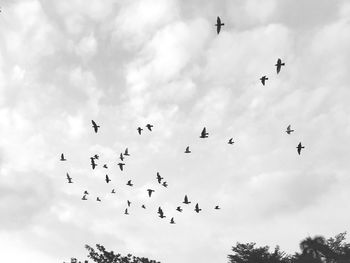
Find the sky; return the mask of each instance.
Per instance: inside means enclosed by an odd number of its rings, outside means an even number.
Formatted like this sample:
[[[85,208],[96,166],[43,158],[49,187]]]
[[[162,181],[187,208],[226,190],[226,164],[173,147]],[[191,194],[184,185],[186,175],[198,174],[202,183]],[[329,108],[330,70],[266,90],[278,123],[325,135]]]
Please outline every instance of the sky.
[[[227,262],[227,256],[236,242],[255,242],[259,245],[280,246],[282,250],[292,253],[299,251],[298,243],[307,236],[322,235],[329,237],[350,229],[350,212],[349,143],[350,133],[350,74],[350,3],[346,1],[308,0],[304,1],[284,0],[229,0],[225,1],[191,0],[104,0],[3,0],[1,4],[0,25],[0,229],[1,262],[62,262],[74,257],[85,260],[87,253],[83,245],[103,244],[107,249],[123,254],[130,253],[167,263],[184,262]],[[117,166],[119,154],[127,147],[130,153],[122,173]],[[186,193],[192,203],[181,214],[174,210],[183,200]],[[100,154],[99,166],[93,171],[90,166],[90,156]],[[158,185],[155,178],[158,171],[168,183],[168,189]],[[214,25],[218,15],[224,24],[218,36]],[[274,65],[279,57],[285,64],[278,76]],[[204,126],[209,133],[209,138],[200,140],[199,135]],[[97,134],[91,127],[92,118],[101,126]],[[123,215],[127,200],[131,200],[130,215]],[[167,218],[158,218],[156,212],[160,205]],[[305,147],[299,156],[295,148],[300,141]],[[90,193],[87,201],[80,200],[85,189]],[[259,79],[263,74],[269,78],[263,87]],[[155,189],[152,199],[147,196],[147,188]],[[203,210],[198,214],[193,211],[196,202]],[[296,131],[289,135],[285,131],[289,124]],[[73,178],[73,184],[67,184],[66,172]],[[106,173],[113,180],[108,184],[103,180]],[[154,125],[152,133],[144,127],[149,123]],[[190,146],[192,154],[184,154],[185,146]],[[66,162],[59,162],[61,153],[65,153]],[[136,130],[139,126],[144,128],[141,137]],[[124,185],[132,178],[134,187]],[[171,217],[175,219],[176,225],[168,224]],[[234,141],[233,146],[227,143],[231,137]],[[110,193],[112,188],[116,189],[115,196]],[[222,210],[213,210],[218,204]],[[101,168],[105,162],[109,169]],[[98,195],[102,202],[95,202]]]

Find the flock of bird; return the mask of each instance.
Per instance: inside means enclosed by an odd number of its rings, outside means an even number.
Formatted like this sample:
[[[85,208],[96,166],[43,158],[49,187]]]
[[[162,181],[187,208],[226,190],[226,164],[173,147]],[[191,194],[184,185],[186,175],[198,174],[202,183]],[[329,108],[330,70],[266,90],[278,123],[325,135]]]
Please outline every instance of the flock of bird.
[[[117,165],[122,172],[124,170],[125,162],[124,163],[125,158],[130,156],[128,148],[126,148],[124,152],[120,153],[119,157],[120,161]],[[167,188],[168,184],[160,174],[161,173],[157,172],[156,177],[157,182],[164,187]],[[90,158],[91,166],[93,170],[98,166],[97,161],[100,155],[96,154]],[[286,66],[279,57],[276,64],[275,63],[277,74],[280,73],[282,66]],[[220,17],[217,17],[217,22],[215,25],[217,29],[217,34],[219,34],[221,30],[221,27],[226,24],[222,23]],[[205,126],[200,134],[199,138],[204,139],[210,137]],[[96,124],[95,120],[92,120],[92,127],[95,133],[98,133],[100,126]],[[160,206],[157,213],[160,218],[166,218],[165,214],[162,208]],[[127,200],[127,206],[124,212],[125,215],[129,215],[129,209],[131,205],[131,201]],[[268,80],[268,76],[263,76],[259,79],[264,87],[267,80]],[[89,191],[85,190],[81,199],[85,201],[88,200],[87,196],[89,195]],[[198,214],[202,210],[197,202],[194,207],[194,211]],[[286,132],[289,136],[294,131],[291,127],[291,125],[287,125]],[[300,142],[297,146],[297,152],[300,156],[301,150],[305,148]],[[154,189],[147,189],[147,194],[150,199],[155,191]],[[186,194],[182,203],[185,205],[191,204]],[[69,184],[73,183],[73,179],[67,172],[66,176]],[[152,124],[148,124],[144,126],[151,132],[154,126]],[[186,146],[184,153],[188,154],[191,153],[190,146]],[[105,181],[107,184],[111,182],[111,180],[107,174],[105,176]],[[61,155],[60,161],[67,161],[67,160],[63,152]],[[138,126],[137,131],[140,136],[144,129]],[[128,180],[126,184],[127,186],[132,187],[133,185],[132,180]],[[181,212],[183,211],[182,206],[177,206],[175,211]],[[233,138],[230,138],[227,143],[231,145],[234,144]],[[170,218],[170,224],[175,224],[174,216]],[[214,208],[216,210],[222,209],[217,204]],[[97,196],[95,201],[101,202],[102,200]],[[107,163],[101,167],[108,169]],[[115,194],[116,193],[115,189],[112,189],[111,194]],[[141,208],[146,209],[146,205],[142,204]]]

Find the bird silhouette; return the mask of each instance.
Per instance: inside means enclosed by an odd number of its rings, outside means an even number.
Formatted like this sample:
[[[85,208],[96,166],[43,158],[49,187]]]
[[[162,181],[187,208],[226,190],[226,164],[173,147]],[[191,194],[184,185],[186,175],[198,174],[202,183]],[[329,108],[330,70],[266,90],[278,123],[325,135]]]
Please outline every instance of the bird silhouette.
[[[108,169],[108,167],[106,163],[105,165],[104,163],[103,168]]]
[[[204,127],[201,133],[200,138],[208,138],[209,133],[206,132],[206,128]]]
[[[187,146],[185,152],[186,153],[191,153],[190,148],[189,150],[189,146]]]
[[[127,185],[132,187],[133,185],[130,179],[127,183]]]
[[[111,181],[107,174],[106,173],[105,179],[106,183],[109,183]]]
[[[96,169],[94,168],[98,165],[95,163],[95,158],[94,157],[90,157],[92,169]]]
[[[156,191],[155,190],[149,189],[147,189],[149,197],[151,197],[152,193]]]
[[[145,205],[143,204],[141,207],[144,209],[146,209]]]
[[[126,164],[124,163],[118,163],[118,165],[121,171],[123,171],[123,166]]]
[[[166,181],[164,181],[162,185],[165,187],[168,187],[168,185]]]
[[[127,202],[127,206],[130,207],[131,203],[128,199]]]
[[[164,214],[163,209],[162,211],[161,207],[158,208],[158,213],[160,218],[165,218],[166,216]]]
[[[82,198],[82,200],[87,200],[86,195],[85,193]]]
[[[224,26],[224,23],[221,23],[221,20],[219,16],[217,18],[217,23],[215,25],[217,29],[217,34],[219,34],[221,29],[221,26]]]
[[[181,207],[179,205],[176,209],[177,211],[182,212],[183,211]]]
[[[112,189],[111,193],[113,194],[117,193],[115,191],[115,189]]]
[[[94,129],[95,133],[99,132],[98,131],[98,127],[99,128],[101,127],[97,125],[94,120],[90,121],[92,122],[92,126]]]
[[[66,160],[63,153],[61,155],[60,161],[66,161]]]
[[[120,157],[119,157],[122,162],[124,159],[123,155],[124,154],[120,153]]]
[[[70,174],[66,173],[66,178],[67,176],[68,183],[73,183],[72,180],[72,178],[68,175]]]
[[[276,64],[275,63],[277,74],[280,72],[282,66],[285,66],[285,63],[282,63],[281,59],[279,57]]]
[[[126,207],[124,214],[127,215],[129,215],[128,210]]]
[[[160,176],[159,172],[157,172],[157,180],[159,184],[161,184],[161,180],[164,179],[164,178]]]
[[[183,203],[185,204],[189,204],[192,202],[188,201],[188,199],[187,195],[185,195]]]
[[[138,127],[137,130],[139,134],[140,136],[143,129],[140,127]]]
[[[265,86],[265,81],[269,79],[265,76],[264,76],[260,78],[262,84]]]
[[[147,124],[146,126],[150,132],[151,130],[152,132],[152,129],[153,125],[149,124]]]
[[[99,155],[97,154],[96,153],[93,157],[98,160],[99,159]]]
[[[230,138],[228,142],[228,144],[234,144],[233,138]]]
[[[84,195],[88,195],[89,194],[88,191],[85,190],[84,193]]]
[[[293,132],[295,131],[291,129],[291,125],[288,125],[286,132],[288,134],[292,133]]]
[[[198,203],[197,203],[194,210],[195,211],[198,213],[203,209],[200,209]]]
[[[301,150],[302,149],[306,148],[303,146],[302,147],[301,141],[296,148],[297,148],[297,151],[300,156]]]
[[[101,201],[101,200],[98,196],[96,199],[96,201],[102,202]]]
[[[220,208],[217,204],[214,209],[219,210]]]
[[[170,221],[170,224],[175,224],[174,218],[172,217]]]
[[[130,156],[129,151],[128,153],[128,148],[126,148],[124,154],[124,156]]]

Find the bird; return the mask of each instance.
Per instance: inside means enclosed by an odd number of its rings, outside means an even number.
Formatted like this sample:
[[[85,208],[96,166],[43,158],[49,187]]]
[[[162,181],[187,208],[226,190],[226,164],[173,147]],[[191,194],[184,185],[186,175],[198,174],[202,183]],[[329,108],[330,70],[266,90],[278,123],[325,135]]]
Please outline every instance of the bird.
[[[113,194],[117,193],[115,191],[115,189],[112,189],[111,193]]]
[[[208,138],[209,133],[206,132],[206,127],[204,127],[201,133],[200,138]]]
[[[108,169],[108,168],[107,164],[104,164],[103,167],[104,168]]]
[[[128,199],[127,202],[128,207],[130,207],[131,203]]]
[[[132,188],[133,185],[131,181],[132,180],[129,180],[126,185],[131,186]]]
[[[186,153],[191,153],[190,148],[189,150],[189,146],[187,146],[185,152]]]
[[[98,196],[96,199],[96,201],[102,202],[101,201],[101,200]]]
[[[262,76],[260,79],[262,84],[265,86],[265,81],[269,79],[265,76]]]
[[[183,211],[179,205],[176,209],[177,211],[182,212]]]
[[[129,215],[128,210],[126,207],[124,214],[127,215]]]
[[[85,193],[82,198],[82,200],[87,200],[86,195]]]
[[[88,191],[85,190],[84,193],[84,195],[88,195],[89,194]]]
[[[63,153],[61,155],[60,161],[66,161],[66,160]]]
[[[168,185],[166,181],[164,181],[162,185],[165,187],[169,186]]]
[[[194,210],[195,211],[198,213],[203,209],[200,209],[198,203],[197,203]]]
[[[122,162],[124,160],[123,153],[120,153],[120,157],[119,157]]]
[[[286,132],[287,134],[291,134],[289,133],[293,132],[295,131],[291,129],[291,125],[288,125]]]
[[[94,130],[96,134],[98,132],[98,128],[101,127],[97,125],[94,120],[91,120],[93,126],[91,126],[95,129]]]
[[[144,209],[146,209],[145,205],[143,204],[141,207]]]
[[[123,166],[126,164],[124,163],[118,163],[118,165],[121,171],[123,171]]]
[[[166,216],[164,214],[163,209],[162,211],[161,207],[158,208],[158,213],[160,218],[165,218]]]
[[[189,204],[192,202],[188,201],[188,199],[187,195],[185,195],[183,203],[185,204]]]
[[[140,135],[141,135],[141,131],[144,130],[140,127],[138,127],[137,130],[139,134]]]
[[[224,26],[224,23],[221,23],[221,20],[219,16],[217,18],[217,24],[215,24],[215,25],[217,29],[217,34],[219,34],[221,29],[221,26]]]
[[[153,125],[149,124],[147,124],[146,126],[150,132],[151,130],[152,132],[152,129]]]
[[[156,191],[155,190],[149,189],[147,189],[149,197],[151,197],[152,193]]]
[[[98,160],[99,159],[99,155],[97,154],[96,153],[93,157]]]
[[[164,179],[164,178],[160,176],[159,172],[157,172],[157,180],[159,184],[161,184],[161,180]]]
[[[94,168],[98,165],[95,163],[95,158],[93,157],[89,158],[91,159],[91,163],[92,169],[96,169]]]
[[[220,208],[217,204],[214,209],[219,210]]]
[[[126,148],[124,154],[124,156],[130,156],[129,151],[128,153],[128,148]]]
[[[72,180],[73,179],[69,176],[68,172],[66,175],[67,177],[68,183],[73,183]]]
[[[109,178],[107,174],[106,173],[105,179],[106,183],[109,183],[111,180]]]
[[[276,64],[275,63],[277,74],[280,72],[282,66],[285,66],[285,63],[282,63],[281,59],[279,57]]]
[[[170,224],[175,224],[174,218],[172,217],[170,221]]]
[[[230,138],[228,142],[228,144],[234,144],[233,138]]]
[[[302,146],[301,142],[300,142],[297,147],[296,146],[299,156],[301,152],[301,149],[304,149],[306,147]]]

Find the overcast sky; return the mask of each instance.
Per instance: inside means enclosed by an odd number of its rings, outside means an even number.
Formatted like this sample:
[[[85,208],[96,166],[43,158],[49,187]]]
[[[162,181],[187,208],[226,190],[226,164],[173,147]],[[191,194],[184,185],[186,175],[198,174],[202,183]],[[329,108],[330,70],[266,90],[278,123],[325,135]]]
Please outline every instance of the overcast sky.
[[[299,241],[309,235],[321,234],[329,237],[349,229],[350,215],[349,139],[350,135],[350,1],[306,0],[229,0],[225,1],[135,0],[58,0],[5,0],[1,2],[0,25],[0,262],[61,262],[74,256],[83,259],[87,253],[83,245],[103,244],[108,249],[124,254],[130,253],[155,259],[165,263],[192,262],[227,262],[227,255],[235,243],[255,241],[259,245],[280,245],[283,250],[292,253],[298,250]],[[125,172],[117,168],[118,156],[128,146],[131,155],[126,161]],[[174,210],[186,193],[192,202],[181,214]],[[100,154],[99,166],[92,172],[89,158],[94,154]],[[137,135],[136,127],[154,124],[154,131]],[[167,189],[157,184],[155,177],[157,170],[169,184]],[[220,34],[216,34],[215,23],[218,15],[225,24]],[[286,65],[277,76],[274,65],[279,57]],[[102,126],[97,134],[92,131],[91,118]],[[205,125],[209,133],[209,139],[200,139],[199,135]],[[123,215],[127,199],[132,202],[129,216]],[[162,207],[167,217],[161,220],[156,213],[158,206]],[[305,147],[299,157],[295,148],[300,141]],[[203,210],[198,214],[193,211],[193,205],[198,202]],[[266,74],[269,79],[263,87],[258,78]],[[290,136],[284,132],[290,123],[295,130]],[[148,198],[146,188],[156,189],[153,198]],[[88,201],[81,201],[83,190],[89,190]],[[68,171],[75,183],[69,185],[65,177]],[[107,172],[112,180],[107,186],[103,178]],[[133,189],[125,185],[128,179],[133,179]],[[68,162],[58,161],[63,151]],[[183,154],[189,144],[192,154]],[[171,217],[175,219],[176,225],[168,224]],[[233,136],[235,145],[226,144]],[[112,188],[116,189],[117,195],[109,194]],[[102,168],[103,163],[108,163],[108,170]],[[220,205],[221,210],[214,210],[214,205]],[[97,195],[102,199],[101,203],[95,201]],[[148,209],[140,209],[143,203]]]

